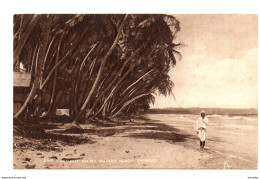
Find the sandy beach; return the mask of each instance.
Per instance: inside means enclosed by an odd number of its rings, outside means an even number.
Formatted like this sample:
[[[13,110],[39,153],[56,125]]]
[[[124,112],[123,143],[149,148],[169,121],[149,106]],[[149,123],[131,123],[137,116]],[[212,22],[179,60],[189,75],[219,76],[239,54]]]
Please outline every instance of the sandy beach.
[[[196,135],[195,126],[197,115],[163,114],[147,114],[140,117],[133,117],[134,121],[127,120],[115,123],[99,124],[90,124],[82,125],[82,131],[66,131],[62,125],[57,128],[45,130],[53,136],[48,139],[30,139],[14,136],[13,168],[18,169],[29,168],[43,169],[50,168],[57,169],[80,168],[84,169],[89,168],[161,168],[184,169],[256,169],[258,166],[258,146],[257,142],[258,116],[235,116],[215,115],[207,116],[209,119],[209,125],[207,129],[207,136],[205,150],[201,151],[199,148],[199,141]]]

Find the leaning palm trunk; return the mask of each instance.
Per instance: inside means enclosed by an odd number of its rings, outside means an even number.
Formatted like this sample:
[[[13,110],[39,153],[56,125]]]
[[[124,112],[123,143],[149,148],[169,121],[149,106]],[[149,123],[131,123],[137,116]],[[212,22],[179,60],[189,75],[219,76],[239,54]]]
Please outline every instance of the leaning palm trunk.
[[[150,70],[143,75],[133,83],[129,86],[128,86],[124,92],[122,93],[124,93],[129,89],[136,84],[142,79],[146,76],[151,72],[154,71],[152,70],[154,69]]]
[[[117,116],[123,109],[136,100],[144,96],[150,95],[152,93],[150,92],[148,93],[142,94],[137,96],[126,102],[124,104],[117,112],[110,117],[111,118],[113,118]]]
[[[40,86],[42,84],[44,69],[45,71],[45,67],[48,55],[49,55],[50,47],[51,47],[53,42],[55,38],[54,37],[50,43],[49,43],[47,51],[45,55],[45,56],[42,67],[41,71],[40,80]],[[59,58],[56,58],[56,63],[58,59]],[[55,72],[56,74],[56,71]]]
[[[90,114],[91,115],[95,108],[98,103],[101,99],[106,93],[109,89],[110,90],[113,85],[114,85],[113,89],[112,89],[110,93],[103,104],[100,108],[99,111],[94,114],[93,118],[95,118],[101,111],[103,107],[104,107],[111,97],[116,89],[117,89],[120,84],[124,79],[134,68],[137,63],[133,64],[130,65],[129,70],[128,68],[127,73],[126,71],[122,77],[122,73],[124,69],[129,62],[134,59],[135,55],[140,51],[140,47],[139,49],[135,51],[135,53],[130,56],[132,57],[130,57],[126,60],[125,61],[119,70],[117,74],[109,84],[102,92],[96,100],[94,104],[92,106],[89,112],[87,113],[86,118],[89,118]],[[115,80],[118,80],[117,82],[115,85],[113,84],[117,81]],[[108,112],[108,109],[109,107],[106,108]],[[119,78],[120,78],[119,80],[117,79]],[[104,112],[103,113],[105,116]]]
[[[135,87],[129,91],[128,92],[123,94],[124,97],[121,99],[117,100],[117,102],[116,102],[114,107],[113,105],[113,108],[110,113],[111,114],[112,114],[119,108],[121,108],[119,107],[128,100],[134,95],[140,94],[140,92],[143,87],[142,85],[135,85],[137,86],[133,86]]]
[[[32,97],[32,95],[33,97],[35,93],[36,87],[35,85],[32,85],[32,88],[26,100],[23,105],[18,112],[14,115],[14,119],[18,118],[21,114],[26,108],[28,104]],[[65,55],[63,59],[58,62],[53,68],[50,72],[45,80],[42,85],[39,86],[39,89],[43,89],[43,88],[47,83],[50,79],[52,75],[55,71],[55,69],[66,59],[65,57],[68,55]],[[36,70],[36,72],[39,71],[40,73],[40,70]],[[37,62],[37,66],[39,65]],[[36,83],[36,79],[35,77],[35,81]],[[38,76],[40,75],[35,75]],[[36,96],[37,98],[37,95]]]
[[[54,79],[53,84],[52,93],[50,101],[49,107],[46,113],[42,116],[40,117],[47,117],[45,116],[49,115],[50,112],[53,107],[54,100],[56,88],[57,76],[57,69],[55,69]],[[61,43],[63,35],[60,38],[59,44],[58,46],[57,53],[56,57],[55,64],[57,64],[59,57]],[[44,62],[46,62],[47,55],[51,44],[52,44],[53,40],[52,40],[47,51]],[[43,69],[44,67],[45,63],[44,65],[43,63]]]
[[[34,87],[35,88],[36,88],[34,84],[33,84],[29,94],[27,98],[22,106],[18,112],[14,115],[14,119],[16,119],[23,113],[27,106],[29,102],[32,97],[33,93],[33,91],[35,91]],[[38,59],[39,51],[40,50],[38,47],[38,50],[35,61],[39,60]]]
[[[83,60],[78,71],[76,76],[75,87],[73,91],[74,93],[73,97],[74,109],[75,114],[79,113],[78,112],[78,105],[77,101],[78,95],[77,96],[78,92],[78,88],[79,82],[81,78],[82,74],[82,70],[86,62],[86,61],[90,55],[94,50],[98,44],[100,42],[97,42],[91,49],[87,54]]]
[[[26,100],[25,102],[18,112],[15,114],[14,119],[18,118],[20,114],[24,111],[28,104],[31,100],[32,98],[35,94],[37,87],[38,89],[40,85],[39,83],[41,72],[41,70],[44,58],[47,45],[49,37],[50,30],[50,26],[49,25],[51,20],[48,17],[47,22],[47,23],[43,25],[42,34],[41,33],[41,38],[43,38],[43,43],[41,43],[39,47],[39,51],[38,55],[39,55],[36,61],[37,61],[37,63],[35,77],[32,88],[29,95]]]
[[[74,47],[72,48],[74,49],[70,49],[55,65],[50,71],[44,81],[40,86],[40,89],[43,89],[47,83],[48,83],[51,78],[53,74],[59,66],[60,67],[63,63],[64,62],[65,62],[68,56],[74,53],[80,44],[82,40],[82,37],[86,34],[87,30],[85,29],[82,33],[78,39],[79,39],[76,43]]]
[[[138,89],[138,85],[136,85],[138,82],[154,70],[150,70],[144,74],[140,77],[134,82],[125,89],[127,90],[125,90],[121,93],[123,97],[124,96],[120,101],[120,102],[117,103],[117,107],[116,107],[112,110],[112,114],[121,104],[122,106],[122,104],[125,100],[129,98],[129,96],[133,90],[134,91],[137,87]],[[131,90],[129,91],[131,92],[127,91],[131,88],[134,87],[136,87]]]
[[[83,83],[84,84],[83,89],[81,92],[81,93],[78,98],[78,106],[82,106],[84,101],[82,100],[86,99],[86,94],[87,96],[86,90],[88,86],[89,82],[90,81],[86,81],[85,84]],[[89,74],[87,74],[85,75],[90,77],[92,76],[94,67],[96,62],[96,57],[92,62],[90,66],[90,70]],[[82,78],[84,77],[83,75]]]
[[[125,61],[118,73],[118,74],[110,83],[102,92],[91,108],[86,117],[87,119],[89,116],[94,110],[96,106],[101,99],[109,89],[111,89],[112,86],[116,80],[120,77],[123,70],[126,65],[130,60],[131,59],[129,59]],[[131,66],[130,69],[122,76],[113,89],[110,94],[112,94],[114,90],[118,85],[125,77],[133,68]],[[95,116],[101,111],[102,110],[99,110]],[[107,100],[105,100],[104,105],[106,102],[109,98],[109,96]],[[102,107],[100,109],[102,109],[103,105]]]
[[[100,79],[102,73],[105,66],[106,62],[108,59],[108,58],[114,49],[119,39],[121,31],[126,20],[127,16],[128,15],[126,15],[123,20],[119,27],[117,35],[112,45],[102,61],[98,72],[92,88],[87,98],[83,104],[78,114],[73,122],[73,124],[75,124],[77,125],[80,121],[79,122],[81,114],[82,115],[86,108],[93,94],[97,87],[99,79]]]
[[[134,66],[131,66],[125,74],[121,77],[113,88],[108,96],[103,103],[103,104],[100,108],[98,112],[95,112],[97,113],[93,116],[96,117],[107,104],[107,103],[109,100],[113,95],[115,91],[118,87],[120,84],[125,78],[134,68]],[[105,115],[104,113],[103,111],[103,115]],[[108,87],[107,89],[109,89]],[[93,107],[95,107],[94,105]],[[93,108],[92,109],[93,111]]]

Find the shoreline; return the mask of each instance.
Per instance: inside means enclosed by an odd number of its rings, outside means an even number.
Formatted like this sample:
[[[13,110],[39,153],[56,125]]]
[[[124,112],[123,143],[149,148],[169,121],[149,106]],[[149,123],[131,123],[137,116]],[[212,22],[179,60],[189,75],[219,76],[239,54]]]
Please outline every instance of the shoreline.
[[[200,151],[197,137],[192,128],[192,119],[189,121],[175,119],[171,119],[170,122],[164,121],[160,121],[161,119],[154,120],[152,113],[140,116],[136,116],[134,122],[124,121],[120,124],[115,125],[109,124],[102,126],[91,124],[82,125],[83,132],[77,133],[76,131],[69,133],[63,129],[52,129],[47,131],[58,136],[53,140],[44,139],[34,140],[18,137],[14,137],[14,168],[18,169],[27,168],[34,168],[38,169],[43,168],[64,169],[75,168],[106,168],[111,169],[115,168],[122,169],[133,168],[142,169],[147,168],[154,169],[158,168],[185,169],[228,169],[232,168],[237,169],[252,169],[257,168],[257,162],[254,157],[251,159],[241,153],[229,153],[226,148],[217,148],[226,142],[217,137],[211,137],[209,131],[209,136],[206,142],[205,151]],[[60,136],[75,137],[66,143]],[[77,138],[81,139],[79,143],[74,143]],[[44,144],[45,149],[40,147],[39,143]],[[25,146],[19,144],[25,143]],[[50,145],[50,150],[47,149]]]

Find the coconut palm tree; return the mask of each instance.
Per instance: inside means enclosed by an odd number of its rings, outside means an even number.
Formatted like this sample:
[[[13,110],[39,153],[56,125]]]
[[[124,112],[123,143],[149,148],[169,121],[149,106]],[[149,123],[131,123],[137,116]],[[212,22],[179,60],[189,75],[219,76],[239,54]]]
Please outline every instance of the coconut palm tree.
[[[93,112],[93,108],[99,109],[93,113],[94,116],[101,115],[101,111],[103,117],[114,117],[123,112],[125,108],[137,101],[141,102],[141,98],[145,101],[150,102],[146,96],[149,96],[149,100],[157,89],[162,94],[166,95],[171,93],[173,85],[167,74],[170,69],[170,65],[174,66],[176,63],[175,55],[181,55],[175,49],[180,45],[173,43],[176,33],[179,29],[179,23],[173,16],[159,15],[131,15],[128,22],[128,26],[125,26],[122,37],[119,42],[118,47],[116,52],[119,56],[118,64],[122,67],[118,74],[120,79],[114,78],[94,104],[88,116]],[[99,102],[100,106],[96,108],[96,107]],[[121,71],[123,67],[125,71]],[[112,88],[109,91],[108,88]]]
[[[171,93],[173,84],[167,74],[172,66],[176,65],[176,55],[180,56],[179,52],[175,49],[180,45],[173,42],[177,33],[180,29],[179,22],[175,17],[166,15],[123,15],[125,14],[115,15],[110,14],[106,15],[71,15],[14,15],[14,64],[18,61],[24,63],[26,68],[32,75],[31,90],[25,102],[14,118],[17,119],[27,113],[27,116],[38,116],[38,118],[45,118],[51,116],[55,111],[61,99],[69,97],[69,100],[65,100],[63,105],[68,106],[74,124],[78,124],[87,119],[96,117],[111,118],[129,112],[137,112],[138,108],[149,109],[149,103],[154,101],[154,95],[156,91],[165,95]],[[36,105],[44,109],[36,115],[34,109],[25,110]],[[42,91],[43,96],[40,97],[36,90]],[[31,104],[38,99],[41,101],[36,104]]]

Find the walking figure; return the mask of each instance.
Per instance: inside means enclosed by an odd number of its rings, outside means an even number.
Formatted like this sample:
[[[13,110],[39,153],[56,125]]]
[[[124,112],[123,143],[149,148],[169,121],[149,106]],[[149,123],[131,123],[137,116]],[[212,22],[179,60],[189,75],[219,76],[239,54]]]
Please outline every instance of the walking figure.
[[[197,131],[198,136],[200,140],[200,149],[203,150],[205,145],[206,132],[206,128],[208,124],[208,119],[209,118],[205,117],[205,111],[201,111],[201,116],[198,118],[197,123],[196,129]]]

